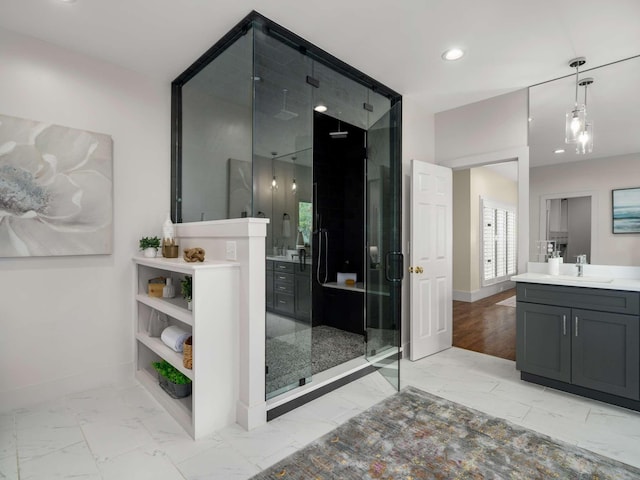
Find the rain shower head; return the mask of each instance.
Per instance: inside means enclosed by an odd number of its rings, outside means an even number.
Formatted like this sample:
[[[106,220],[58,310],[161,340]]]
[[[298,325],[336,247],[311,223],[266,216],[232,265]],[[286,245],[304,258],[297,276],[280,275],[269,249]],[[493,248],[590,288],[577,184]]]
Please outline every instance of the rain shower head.
[[[274,117],[279,119],[282,120],[289,120],[294,118],[298,116],[298,114],[292,111],[286,109],[286,98],[288,90],[287,89],[283,89],[283,104],[282,108]]]
[[[332,139],[339,139],[346,138],[348,134],[348,131],[337,131],[333,132],[330,132],[329,134]]]
[[[348,131],[342,131],[341,127],[341,123],[339,119],[338,122],[338,130],[333,132],[328,133],[332,139],[339,139],[346,138],[348,134]]]

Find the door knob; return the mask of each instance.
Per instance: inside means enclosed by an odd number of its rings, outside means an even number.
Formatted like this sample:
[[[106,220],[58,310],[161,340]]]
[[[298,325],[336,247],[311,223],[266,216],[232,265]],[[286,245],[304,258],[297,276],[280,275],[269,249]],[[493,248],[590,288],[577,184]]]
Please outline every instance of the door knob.
[[[423,273],[423,271],[424,271],[422,267],[418,266],[415,268],[415,272],[419,274]]]
[[[413,267],[409,267],[409,273],[413,273],[414,272],[414,268]]]

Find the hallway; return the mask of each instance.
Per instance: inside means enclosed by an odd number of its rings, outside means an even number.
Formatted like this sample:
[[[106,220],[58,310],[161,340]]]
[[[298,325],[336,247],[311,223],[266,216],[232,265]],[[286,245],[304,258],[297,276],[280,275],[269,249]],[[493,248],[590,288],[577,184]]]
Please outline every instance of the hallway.
[[[516,338],[516,308],[497,304],[515,295],[515,288],[491,296],[472,303],[459,301],[453,301],[453,346],[509,360],[515,360]]]

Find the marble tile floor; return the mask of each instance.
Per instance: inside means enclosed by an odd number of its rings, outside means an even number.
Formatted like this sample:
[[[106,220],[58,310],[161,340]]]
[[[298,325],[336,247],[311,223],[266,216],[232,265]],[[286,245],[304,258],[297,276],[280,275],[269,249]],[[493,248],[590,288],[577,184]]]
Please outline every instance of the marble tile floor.
[[[371,374],[276,419],[265,426],[247,433],[235,424],[201,440],[193,441],[154,400],[137,384],[108,387],[72,395],[41,405],[0,414],[0,479],[100,479],[105,480],[246,479],[328,432],[351,417],[394,393],[393,389],[379,374]],[[457,348],[453,348],[417,362],[403,360],[400,365],[402,386],[410,385],[607,456],[640,467],[640,413],[630,411],[520,381],[513,362]]]

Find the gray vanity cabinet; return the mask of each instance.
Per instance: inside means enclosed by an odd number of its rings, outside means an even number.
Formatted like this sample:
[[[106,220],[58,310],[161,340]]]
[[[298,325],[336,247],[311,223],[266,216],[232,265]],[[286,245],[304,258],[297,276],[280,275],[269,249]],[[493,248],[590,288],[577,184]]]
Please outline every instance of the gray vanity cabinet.
[[[563,383],[580,389],[567,389],[576,393],[588,395],[590,390],[633,400],[640,400],[640,294],[636,292],[537,284],[518,283],[517,287],[516,356],[516,366],[522,373],[522,379],[541,382],[539,377]],[[562,384],[554,383],[549,385],[562,389]],[[599,398],[606,401],[610,398]]]
[[[282,315],[308,321],[311,317],[311,287],[310,278],[311,265],[306,264],[301,267],[300,262],[277,261],[267,260],[266,279],[266,296],[267,310]]]
[[[517,306],[516,331],[516,369],[549,378],[566,382],[571,382],[571,345],[570,328],[571,308],[519,302]]]
[[[273,266],[274,262],[271,260],[267,260],[266,263],[266,310],[273,310],[274,306],[274,285]]]
[[[572,384],[633,399],[640,399],[640,368],[639,345],[640,333],[638,316],[609,313],[578,309],[572,309],[572,330],[571,334],[572,348]]]
[[[306,321],[310,321],[311,317],[311,277],[310,275],[311,265],[307,264],[302,266],[299,264],[295,264],[294,287],[294,312],[297,319]]]

